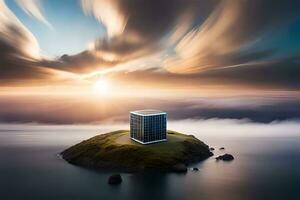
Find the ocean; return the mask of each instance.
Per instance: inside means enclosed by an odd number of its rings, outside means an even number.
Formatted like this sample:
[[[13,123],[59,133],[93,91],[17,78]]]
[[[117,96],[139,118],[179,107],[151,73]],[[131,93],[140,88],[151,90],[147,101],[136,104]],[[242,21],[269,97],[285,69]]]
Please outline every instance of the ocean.
[[[104,172],[87,169],[69,164],[59,157],[59,153],[68,147],[92,136],[114,130],[127,128],[126,124],[84,125],[49,125],[27,124],[0,124],[0,200],[92,200],[107,199],[138,200],[147,199],[164,200],[168,199],[177,200],[267,200],[280,200],[284,199],[293,200],[300,200],[300,126],[298,122],[276,122],[269,124],[261,124],[240,120],[218,120],[187,120],[170,122],[168,126],[170,129],[194,135],[207,144],[215,148],[215,156],[225,153],[232,153],[236,159],[231,162],[216,161],[213,157],[189,167],[198,167],[199,171],[190,170],[185,174],[162,173],[132,174],[122,174],[123,181],[121,185],[113,186],[107,184],[107,179],[113,172]],[[224,151],[219,150],[220,147],[225,147]]]

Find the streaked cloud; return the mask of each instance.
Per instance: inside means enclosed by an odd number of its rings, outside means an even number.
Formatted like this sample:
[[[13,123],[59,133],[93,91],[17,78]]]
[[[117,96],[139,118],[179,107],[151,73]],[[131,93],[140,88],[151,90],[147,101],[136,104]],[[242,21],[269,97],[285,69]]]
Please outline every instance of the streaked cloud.
[[[50,80],[63,79],[74,79],[80,77],[88,81],[101,74],[118,77],[123,74],[137,78],[133,79],[126,78],[128,82],[133,82],[143,76],[139,84],[147,84],[154,80],[156,84],[172,85],[178,87],[189,87],[188,83],[193,83],[193,87],[199,87],[205,85],[228,85],[238,87],[267,87],[296,89],[300,87],[297,77],[299,75],[297,50],[300,46],[296,42],[286,40],[282,35],[287,34],[295,25],[297,33],[297,23],[300,19],[298,0],[243,0],[163,0],[81,0],[78,6],[81,16],[99,22],[99,29],[105,30],[91,41],[86,49],[74,55],[64,54],[54,58],[45,57],[41,55],[39,45],[33,34],[20,21],[2,0],[0,6],[2,12],[0,16],[1,84],[9,82],[27,80],[42,80],[46,82]],[[25,12],[43,22],[48,23],[42,11],[41,1],[35,0],[15,0]],[[278,53],[282,45],[290,51],[284,53]],[[61,3],[62,9],[69,9]],[[266,71],[271,75],[265,76]]]
[[[39,51],[40,51],[38,43],[35,37],[18,19],[8,8],[5,3],[4,0],[0,0],[0,9],[1,13],[0,18],[0,39],[2,47],[2,54],[3,52],[4,54],[6,49],[3,49],[5,45],[7,49],[7,50],[14,51],[15,51],[23,55],[19,55],[19,57],[24,56],[25,56],[29,58],[39,58],[40,54]]]
[[[20,7],[29,15],[46,24],[47,26],[52,27],[52,25],[47,21],[42,12],[42,5],[41,0],[15,0]]]
[[[17,80],[23,77],[44,77],[39,69],[35,68],[32,63],[41,57],[38,43],[36,39],[33,35],[17,18],[8,8],[3,0],[1,0],[0,3],[0,68],[0,83],[8,83],[13,80]]]
[[[63,82],[67,79],[74,79],[75,75],[71,75],[71,73],[43,65],[42,60],[48,59],[41,52],[37,39],[35,37],[21,22],[7,6],[4,0],[0,0],[0,86],[15,85],[24,86],[28,85],[39,84],[42,82],[50,82],[52,83],[56,81]]]
[[[191,0],[186,1],[182,0],[168,0],[164,1],[152,0],[146,0],[142,2],[138,0],[129,0],[125,1],[119,0],[111,0],[113,1],[103,0],[98,1],[90,0],[81,0],[83,11],[88,15],[92,15],[100,21],[107,30],[107,36],[103,36],[94,41],[92,48],[96,55],[107,61],[113,61],[118,64],[121,62],[126,62],[164,50],[166,46],[163,41],[163,37],[173,31],[174,31],[172,38],[179,37],[189,28],[188,24],[184,28],[175,25],[180,22],[187,21],[182,19],[190,19],[196,9],[192,6],[196,4],[199,8],[199,2]]]
[[[196,66],[200,70],[208,69],[218,64],[218,65],[225,64],[220,62],[218,57],[235,51],[239,46],[238,38],[235,38],[229,30],[233,30],[236,25],[242,11],[241,9],[241,1],[224,1],[220,3],[199,28],[195,28],[186,34],[175,47],[176,57],[165,60],[165,67],[172,72],[185,73],[195,73]],[[215,56],[215,59],[211,58]]]
[[[107,29],[108,36],[111,37],[117,36],[123,33],[124,30],[127,22],[127,17],[121,14],[119,8],[118,1],[114,0],[82,0],[81,2],[83,10],[87,15],[92,15],[100,21]]]
[[[298,2],[293,0],[285,1],[287,2],[266,0],[258,1],[222,0],[216,7],[210,15],[206,18],[204,22],[195,27],[182,37],[174,49],[175,54],[164,61],[164,67],[168,70],[175,73],[198,73],[203,71],[225,66],[230,65],[242,64],[246,61],[235,59],[243,55],[245,57],[251,54],[256,54],[260,49],[255,48],[255,42],[268,31],[290,23],[295,20],[299,20],[300,15],[297,12],[297,8]],[[262,58],[258,56],[257,60]]]

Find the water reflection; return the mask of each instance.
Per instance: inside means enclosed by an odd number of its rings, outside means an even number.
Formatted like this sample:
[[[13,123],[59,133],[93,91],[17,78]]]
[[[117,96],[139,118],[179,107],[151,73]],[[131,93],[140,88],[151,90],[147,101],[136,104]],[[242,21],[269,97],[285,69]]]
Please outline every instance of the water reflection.
[[[163,199],[168,199],[167,190],[168,192],[168,179],[167,174],[163,173],[143,173],[139,174],[136,174],[129,177],[128,193],[130,194],[130,198],[133,199],[142,199],[147,200],[160,199],[165,200]]]

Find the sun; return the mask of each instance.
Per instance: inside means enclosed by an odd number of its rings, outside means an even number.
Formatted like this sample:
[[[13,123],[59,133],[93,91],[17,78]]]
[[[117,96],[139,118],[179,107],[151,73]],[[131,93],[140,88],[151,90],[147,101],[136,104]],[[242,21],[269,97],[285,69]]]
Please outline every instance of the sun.
[[[100,79],[96,81],[93,85],[93,86],[92,90],[94,94],[99,95],[108,95],[110,91],[111,88],[110,85],[109,81],[105,79]]]

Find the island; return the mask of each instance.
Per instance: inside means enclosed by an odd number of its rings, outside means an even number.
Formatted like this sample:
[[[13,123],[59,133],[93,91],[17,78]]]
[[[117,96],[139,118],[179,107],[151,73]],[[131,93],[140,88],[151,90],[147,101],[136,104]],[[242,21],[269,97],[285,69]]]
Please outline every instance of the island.
[[[201,161],[213,155],[213,153],[209,150],[209,146],[204,143],[192,135],[187,135],[173,131],[167,131],[167,136],[168,140],[166,142],[144,145],[138,143],[130,139],[128,130],[121,130],[99,135],[83,141],[65,150],[61,154],[62,158],[72,164],[84,167],[105,170],[109,170],[123,172],[134,172],[150,170],[174,171],[174,166],[183,165],[187,166],[189,164]]]

